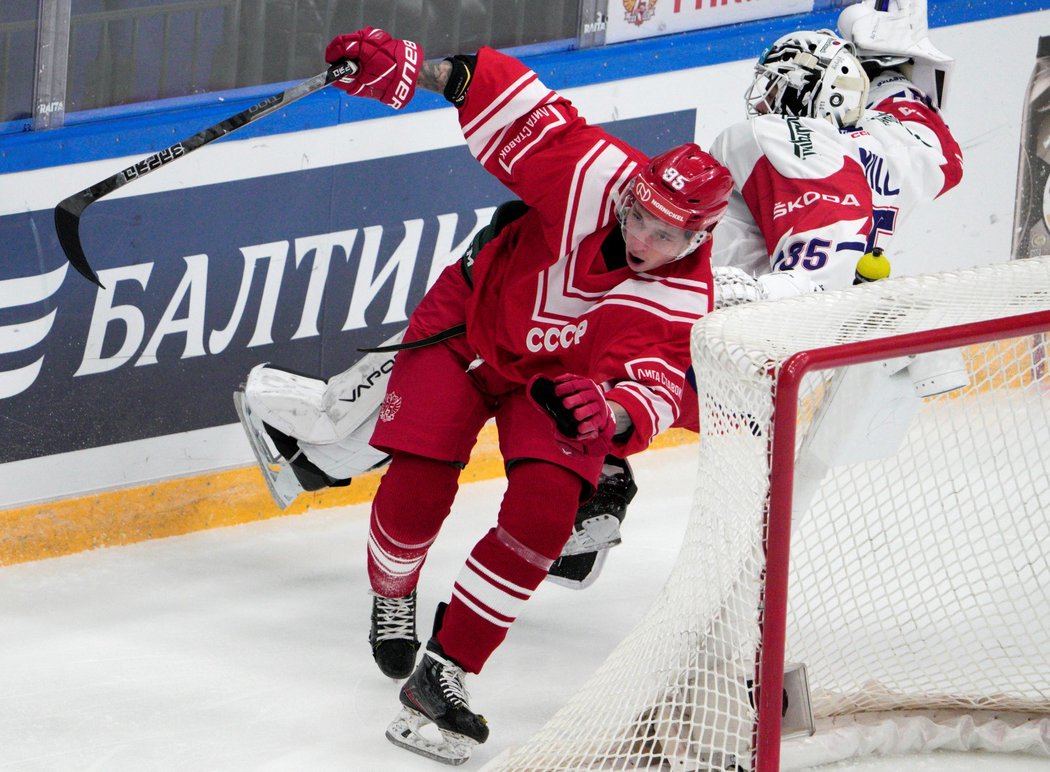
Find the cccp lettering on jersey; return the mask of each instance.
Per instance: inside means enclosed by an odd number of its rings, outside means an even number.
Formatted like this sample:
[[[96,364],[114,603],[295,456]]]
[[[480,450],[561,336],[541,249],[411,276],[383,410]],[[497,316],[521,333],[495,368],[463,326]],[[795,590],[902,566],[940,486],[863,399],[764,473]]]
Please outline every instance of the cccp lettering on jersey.
[[[820,193],[816,191],[807,191],[792,201],[782,202],[775,202],[773,209],[773,220],[777,219],[792,212],[809,206],[816,202],[821,201],[847,206],[860,206],[858,199],[851,193],[841,196],[828,193]]]
[[[571,323],[561,327],[551,327],[546,329],[535,327],[529,330],[526,336],[526,345],[530,352],[536,353],[545,350],[552,353],[560,349],[566,349],[580,342],[586,331],[588,324],[585,319],[576,324]]]

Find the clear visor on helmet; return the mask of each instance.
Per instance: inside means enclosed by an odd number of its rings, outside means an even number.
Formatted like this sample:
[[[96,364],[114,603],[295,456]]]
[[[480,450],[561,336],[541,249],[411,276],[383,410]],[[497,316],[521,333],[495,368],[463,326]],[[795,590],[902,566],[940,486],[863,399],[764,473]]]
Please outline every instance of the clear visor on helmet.
[[[668,222],[659,213],[641,203],[632,194],[625,198],[624,205],[620,208],[619,215],[623,236],[630,252],[643,250],[648,254],[658,255],[671,260],[677,260],[691,253],[708,240],[711,234],[707,231],[696,231],[684,229]]]

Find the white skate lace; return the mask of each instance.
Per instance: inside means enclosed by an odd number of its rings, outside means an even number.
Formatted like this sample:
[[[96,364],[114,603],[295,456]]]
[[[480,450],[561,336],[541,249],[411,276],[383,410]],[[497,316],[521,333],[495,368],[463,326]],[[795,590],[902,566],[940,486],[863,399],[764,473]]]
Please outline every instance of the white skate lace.
[[[440,673],[440,681],[445,697],[453,704],[469,709],[469,696],[463,683],[465,675],[464,671],[446,662]]]
[[[407,596],[400,598],[391,598],[375,595],[377,606],[377,620],[376,641],[380,642],[393,639],[415,639],[415,606],[412,596]]]

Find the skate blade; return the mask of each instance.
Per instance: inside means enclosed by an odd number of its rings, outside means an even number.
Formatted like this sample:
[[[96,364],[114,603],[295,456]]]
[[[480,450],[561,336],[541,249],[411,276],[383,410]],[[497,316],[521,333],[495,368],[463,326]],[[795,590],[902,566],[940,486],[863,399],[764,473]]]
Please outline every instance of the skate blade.
[[[282,510],[288,507],[304,490],[285,460],[271,451],[263,437],[265,430],[254,417],[244,400],[243,391],[237,390],[233,396],[235,408],[269,492],[275,503]]]
[[[445,764],[459,766],[471,758],[473,747],[478,744],[475,740],[456,733],[437,728],[443,740],[439,741],[424,737],[419,730],[426,725],[435,725],[433,721],[417,711],[405,707],[386,729],[386,737],[395,745],[428,758]]]
[[[620,544],[622,540],[620,532],[620,522],[614,515],[602,514],[588,519],[576,528],[562,549],[561,556],[569,556],[592,552],[598,552],[609,549]]]

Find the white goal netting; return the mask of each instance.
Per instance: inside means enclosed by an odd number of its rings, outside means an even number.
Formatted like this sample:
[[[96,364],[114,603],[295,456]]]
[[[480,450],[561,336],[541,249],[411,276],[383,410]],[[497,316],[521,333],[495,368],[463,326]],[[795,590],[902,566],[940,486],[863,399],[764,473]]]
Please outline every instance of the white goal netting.
[[[709,315],[693,329],[693,357],[699,392],[702,427],[693,510],[677,563],[654,606],[578,693],[529,742],[492,762],[485,770],[768,770],[804,766],[860,753],[893,753],[938,747],[1016,750],[1050,755],[1050,384],[1050,259],[1043,258],[927,276],[886,280],[842,291],[736,307]],[[805,664],[818,732],[812,737],[780,742],[780,700],[761,701],[762,683],[779,687],[785,661]],[[911,730],[898,728],[902,715],[923,722]],[[876,727],[861,739],[857,726]]]

